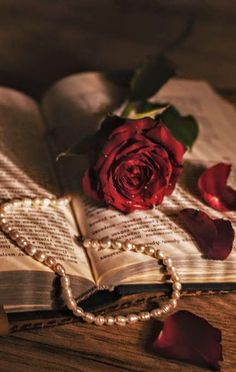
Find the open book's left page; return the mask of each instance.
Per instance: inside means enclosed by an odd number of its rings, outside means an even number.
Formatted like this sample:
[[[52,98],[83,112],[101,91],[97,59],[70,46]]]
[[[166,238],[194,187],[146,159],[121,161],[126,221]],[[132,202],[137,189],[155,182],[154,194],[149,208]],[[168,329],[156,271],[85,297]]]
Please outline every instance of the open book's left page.
[[[0,92],[0,200],[5,201],[17,198],[54,197],[61,194],[47,146],[43,120],[38,107],[36,103],[28,97],[16,91],[1,87]],[[23,236],[38,249],[42,250],[53,256],[64,265],[74,284],[75,295],[79,296],[93,286],[93,279],[87,258],[80,246],[76,242],[77,229],[70,206],[62,210],[49,208],[45,210],[37,209],[19,209],[13,216],[9,215],[10,220]],[[50,269],[26,255],[17,247],[1,232],[0,237],[0,303],[5,306],[6,311],[20,311],[56,308],[61,304],[55,302],[53,294],[55,287],[55,275]]]

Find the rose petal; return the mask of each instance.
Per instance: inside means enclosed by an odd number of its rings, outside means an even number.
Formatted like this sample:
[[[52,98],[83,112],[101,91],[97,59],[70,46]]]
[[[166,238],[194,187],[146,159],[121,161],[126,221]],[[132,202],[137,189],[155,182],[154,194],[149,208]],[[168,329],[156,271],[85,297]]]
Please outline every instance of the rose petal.
[[[95,168],[95,172],[98,176],[99,181],[101,186],[106,204],[124,212],[130,213],[136,209],[150,209],[153,205],[157,205],[161,203],[170,178],[172,174],[172,166],[169,160],[168,154],[164,148],[157,144],[155,144],[148,139],[136,135],[136,143],[125,143],[125,145],[120,147],[116,145],[117,137],[112,139],[105,148],[104,152],[109,153],[110,156],[99,158]],[[118,187],[120,183],[118,176],[124,177],[127,173],[124,168],[132,163],[134,165],[137,161],[142,163],[146,168],[150,166],[151,179],[146,180],[142,183],[141,187],[137,190],[130,188],[129,191],[123,181],[123,187]],[[154,168],[158,166],[160,173]],[[139,191],[138,195],[136,191]]]
[[[185,149],[171,134],[163,124],[148,117],[137,120],[128,119],[127,120],[116,117],[108,117],[103,123],[100,130],[97,135],[98,139],[97,143],[91,148],[90,167],[86,172],[83,179],[83,188],[85,193],[94,199],[102,201],[108,206],[119,210],[125,213],[129,213],[137,209],[143,210],[152,208],[153,205],[160,205],[165,195],[170,195],[173,191],[175,187],[177,179],[182,170],[182,159]],[[154,128],[158,128],[155,132]]]
[[[137,134],[142,134],[146,131],[151,129],[151,128],[155,126],[155,121],[150,117],[145,117],[138,120],[127,118],[123,125],[121,125],[114,130],[109,138],[110,139],[115,136],[118,135],[123,135],[128,134],[129,138]]]
[[[182,166],[174,167],[173,166],[173,170],[170,181],[165,191],[165,195],[168,196],[170,196],[174,190],[178,179],[181,174],[182,174],[183,168]]]
[[[221,219],[212,220],[206,213],[188,208],[190,209],[185,209],[180,212],[180,217],[183,222],[187,228],[194,237],[198,243],[200,250],[203,254],[205,258],[219,260],[223,260],[227,258],[231,251],[233,246],[234,235],[234,231],[230,221]]]
[[[210,324],[204,319],[188,311],[177,311],[175,314],[168,316],[164,322],[163,329],[159,334],[153,345],[154,352],[161,356],[172,359],[175,359],[192,363],[216,370],[219,370],[220,366],[218,365],[219,360],[223,360],[221,340],[221,331]]]
[[[167,150],[171,153],[176,164],[182,164],[183,156],[186,150],[186,148],[175,138],[164,124],[160,122],[160,123],[147,132],[147,137],[153,140],[159,142],[164,145]]]
[[[99,195],[96,189],[95,189],[92,187],[96,185],[96,176],[91,168],[88,168],[85,172],[85,173],[82,180],[82,184],[83,188],[86,192],[87,195],[97,201],[101,200],[100,199]]]
[[[205,202],[215,209],[222,211],[232,210],[236,210],[236,190],[232,189],[231,187],[226,185],[229,174],[231,169],[231,165],[223,163],[219,163],[215,165],[206,169],[198,179],[198,187],[203,198]]]

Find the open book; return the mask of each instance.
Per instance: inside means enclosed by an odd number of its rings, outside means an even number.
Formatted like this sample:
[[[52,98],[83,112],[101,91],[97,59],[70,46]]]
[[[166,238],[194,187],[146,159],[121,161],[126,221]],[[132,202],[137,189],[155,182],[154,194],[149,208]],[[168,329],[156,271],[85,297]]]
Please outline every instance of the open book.
[[[101,238],[109,236],[123,241],[129,239],[135,242],[151,243],[154,247],[159,247],[171,257],[178,271],[185,290],[229,290],[236,289],[236,247],[225,261],[205,260],[197,248],[196,243],[180,224],[177,213],[182,209],[188,207],[202,209],[212,216],[230,219],[235,226],[236,221],[234,212],[220,213],[209,208],[202,202],[196,188],[196,181],[204,166],[224,161],[235,165],[234,149],[235,145],[235,123],[236,113],[234,107],[221,98],[204,82],[181,80],[176,79],[169,81],[153,99],[164,102],[171,102],[184,114],[193,114],[199,122],[200,134],[191,152],[185,154],[184,171],[171,197],[165,199],[161,206],[149,211],[137,211],[127,215],[99,206],[84,196],[81,187],[81,178],[86,167],[87,157],[64,158],[56,163],[56,156],[65,150],[72,144],[95,132],[104,115],[109,111],[114,111],[122,104],[124,97],[123,89],[108,81],[104,75],[99,73],[83,73],[66,78],[53,85],[43,98],[41,105],[20,92],[6,88],[0,88],[0,197],[2,201],[14,198],[45,196],[51,197],[70,194],[73,200],[72,205],[61,210],[57,209],[21,211],[14,215],[12,221],[21,232],[35,247],[53,255],[62,262],[71,278],[72,287],[76,297],[81,300],[98,289],[115,286],[120,295],[164,288],[163,278],[155,259],[144,255],[132,252],[118,252],[107,249],[99,251],[89,249],[85,251],[77,239],[78,229],[86,236]],[[64,305],[60,299],[56,277],[51,270],[22,253],[2,232],[0,238],[0,301],[8,315],[36,311],[48,311],[62,309]],[[235,185],[235,175],[233,171],[229,182]]]

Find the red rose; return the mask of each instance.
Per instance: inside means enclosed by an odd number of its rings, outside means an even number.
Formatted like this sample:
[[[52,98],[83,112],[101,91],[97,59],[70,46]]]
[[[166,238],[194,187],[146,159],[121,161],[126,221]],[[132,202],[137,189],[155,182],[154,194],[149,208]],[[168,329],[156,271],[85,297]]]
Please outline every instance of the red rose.
[[[117,209],[125,213],[129,213],[137,209],[148,209],[155,205],[161,204],[164,196],[169,195],[173,192],[178,177],[182,171],[182,160],[185,148],[181,143],[177,141],[162,122],[147,117],[138,120],[124,119],[115,117],[105,120],[100,130],[96,136],[97,142],[93,147],[93,151],[91,165],[86,171],[83,180],[83,189],[87,195],[99,201],[103,201],[109,206]]]

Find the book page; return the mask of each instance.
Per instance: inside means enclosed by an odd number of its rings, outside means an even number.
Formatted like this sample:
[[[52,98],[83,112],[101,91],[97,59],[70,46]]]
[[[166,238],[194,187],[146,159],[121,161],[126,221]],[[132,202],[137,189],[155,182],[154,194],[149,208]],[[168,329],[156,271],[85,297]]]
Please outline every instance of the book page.
[[[2,202],[15,198],[54,197],[60,194],[59,186],[52,166],[52,162],[47,147],[41,114],[35,102],[19,92],[5,88],[0,88],[0,129],[1,133],[0,140],[0,198]],[[9,220],[29,242],[37,248],[53,256],[64,265],[68,274],[86,279],[91,284],[93,279],[86,255],[77,242],[75,237],[78,233],[70,207],[61,210],[57,208],[39,209],[22,209],[14,211],[14,215],[9,214]],[[3,282],[9,272],[22,272],[22,276],[27,272],[29,276],[34,272],[51,274],[51,283],[55,276],[50,269],[26,255],[1,232],[0,237],[0,272],[1,282],[0,286],[1,296],[1,303],[4,303],[4,292],[8,298],[9,291],[3,291],[11,284]],[[12,296],[17,295],[13,292]]]
[[[235,112],[230,105],[216,95],[212,89],[204,82],[185,81],[174,79],[167,83],[153,100],[172,103],[179,109],[182,114],[192,114],[199,121],[200,133],[191,153],[186,154],[183,174],[172,196],[165,199],[162,205],[148,211],[137,211],[127,215],[100,206],[84,197],[80,187],[81,177],[87,164],[83,157],[62,160],[61,166],[67,174],[67,180],[73,187],[74,196],[81,197],[87,221],[87,235],[98,238],[109,237],[123,241],[128,239],[138,243],[147,243],[160,248],[171,257],[180,274],[182,281],[186,283],[211,282],[236,282],[235,270],[236,266],[236,258],[235,247],[226,261],[216,261],[203,259],[195,241],[185,232],[178,218],[178,214],[181,209],[188,207],[201,209],[207,212],[211,217],[223,217],[231,220],[235,226],[235,214],[231,212],[222,214],[209,208],[203,204],[196,188],[196,181],[203,168],[216,162],[225,161],[234,163],[234,128]],[[81,74],[61,81],[50,90],[44,102],[44,107],[50,128],[59,125],[60,129],[57,133],[55,148],[59,152],[65,150],[69,143],[65,143],[63,139],[66,135],[70,136],[70,128],[73,127],[73,142],[78,142],[82,137],[95,131],[99,122],[104,114],[104,102],[111,103],[110,91],[106,89],[106,83],[93,74]],[[110,250],[88,251],[98,283],[114,285],[123,283],[156,283],[163,281],[162,275],[158,270],[155,259],[132,252],[118,252]],[[235,172],[231,173],[230,183],[235,186]],[[118,100],[114,105],[114,110],[118,105]],[[101,99],[101,105],[97,102]]]

